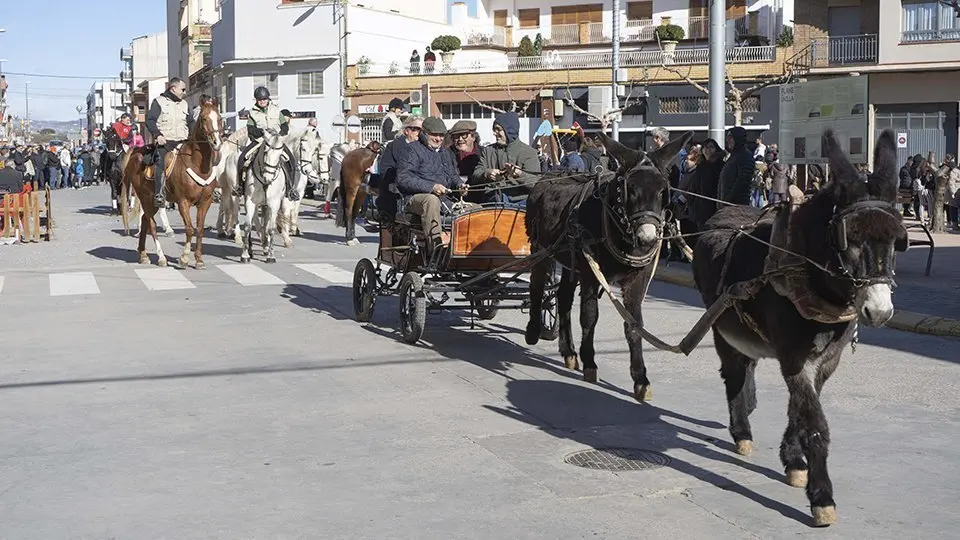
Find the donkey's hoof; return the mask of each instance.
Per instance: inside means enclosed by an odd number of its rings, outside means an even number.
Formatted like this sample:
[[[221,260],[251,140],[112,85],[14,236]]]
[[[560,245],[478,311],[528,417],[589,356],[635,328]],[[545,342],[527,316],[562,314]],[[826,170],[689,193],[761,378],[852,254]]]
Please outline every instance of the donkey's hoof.
[[[525,340],[526,344],[531,345],[535,345],[539,342],[541,331],[538,325],[534,324],[528,324],[525,333]]]
[[[158,261],[158,266],[162,267],[166,267],[168,264],[167,259],[165,258],[160,258]]]
[[[579,366],[580,367],[577,355],[573,354],[575,355],[564,356],[564,362],[566,369],[573,370],[579,370]]]
[[[266,257],[265,262],[268,263],[276,263],[277,261],[276,257],[268,256],[270,257]]]
[[[205,263],[201,261],[197,261],[195,265],[195,269],[198,270],[204,270],[207,268],[206,267]]]
[[[171,229],[167,229],[169,230],[165,230],[163,234],[166,237],[173,237],[174,235],[174,231]]]
[[[139,254],[139,264],[148,264],[150,263],[148,255],[144,252]]]
[[[243,263],[249,263],[250,261],[250,257],[246,256],[241,256],[240,258],[240,262]]]
[[[824,506],[822,507],[812,507],[812,514],[815,527],[822,527],[831,525],[835,523],[837,519],[836,506]]]
[[[584,381],[592,383],[598,383],[598,368],[583,368],[583,377]]]
[[[741,440],[736,442],[736,451],[739,455],[744,456],[750,455],[753,451],[753,445],[752,440]]]
[[[641,402],[652,401],[652,391],[649,384],[635,383],[634,388],[634,396],[637,401],[643,403]]]
[[[360,241],[356,238],[353,238],[346,241],[346,245],[351,246],[353,246],[360,245]]]
[[[798,488],[805,488],[808,483],[808,470],[786,470],[786,481],[788,485]]]
[[[184,255],[178,259],[180,266],[184,268],[188,267],[189,260],[188,256]]]

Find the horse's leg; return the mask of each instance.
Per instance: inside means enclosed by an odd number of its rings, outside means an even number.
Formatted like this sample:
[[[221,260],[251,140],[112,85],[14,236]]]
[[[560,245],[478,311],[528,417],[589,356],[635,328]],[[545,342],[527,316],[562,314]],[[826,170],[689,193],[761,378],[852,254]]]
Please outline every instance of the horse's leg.
[[[829,477],[827,466],[828,451],[830,440],[829,426],[823,412],[819,397],[819,390],[835,369],[842,351],[842,347],[834,347],[821,357],[792,359],[788,358],[781,358],[781,368],[789,393],[788,415],[789,421],[794,424],[800,446],[805,456],[809,469],[806,490],[815,526],[831,525],[837,518],[832,483]]]
[[[291,231],[294,236],[302,236],[301,231],[298,224],[298,219],[301,206],[301,199],[293,203],[293,208],[291,218]]]
[[[533,345],[538,344],[542,330],[542,307],[545,284],[546,272],[548,264],[542,261],[531,268],[529,291],[530,304],[528,321],[525,332],[525,340],[528,345]]]
[[[195,233],[190,214],[190,205],[184,198],[180,198],[177,205],[183,222],[185,235],[185,243],[179,261],[180,265],[184,268],[188,267],[189,259],[189,255],[191,254],[193,246],[193,238]]]
[[[597,323],[599,318],[597,293],[599,289],[599,285],[592,273],[581,272],[580,288],[581,306],[580,320],[582,331],[580,350],[580,359],[583,365],[583,379],[588,382],[598,382],[598,368],[595,362],[594,336]]]
[[[736,446],[737,453],[741,455],[749,455],[753,449],[753,439],[749,416],[756,407],[756,388],[754,376],[756,361],[746,356],[729,344],[716,329],[713,329],[715,348],[721,361],[720,373],[725,385],[729,414],[729,431]]]
[[[633,383],[633,391],[636,401],[644,402],[652,399],[652,390],[643,358],[643,339],[641,332],[643,323],[642,304],[646,280],[644,271],[635,271],[632,276],[622,284],[622,293],[626,310],[631,314],[640,326],[624,321],[624,331],[630,352],[630,372]]]
[[[244,206],[246,217],[244,228],[244,237],[241,243],[242,248],[241,257],[241,262],[246,263],[250,261],[252,254],[252,230],[254,226],[254,219],[256,210],[256,206],[252,198],[252,194],[248,194],[244,196]]]
[[[280,204],[280,208],[276,222],[276,226],[281,235],[285,247],[287,248],[292,247],[293,244],[290,235],[291,221],[290,216],[292,212],[292,207],[293,201],[290,201],[288,198],[284,197]]]
[[[167,266],[167,261],[158,238],[155,219],[151,216],[148,220],[147,226],[150,234],[154,241],[156,250],[158,257],[158,266],[164,267]]]
[[[280,207],[281,205],[279,201],[275,201],[271,204],[268,198],[263,219],[263,232],[264,236],[265,262],[270,263],[275,263],[276,259],[274,251],[274,240],[277,229],[277,224]],[[282,191],[279,197],[286,198]]]
[[[568,269],[564,267],[557,292],[558,314],[559,353],[563,356],[566,369],[576,370],[580,368],[578,357],[573,343],[572,324],[572,309],[577,283],[572,279],[573,273]]]
[[[226,199],[230,197],[223,195],[223,190],[221,190],[221,198],[218,210],[218,214],[216,223],[217,237],[220,239],[225,239],[227,235],[225,227],[226,223],[225,216],[226,216],[225,209],[227,206]]]
[[[138,227],[138,248],[137,248],[140,264],[149,264],[149,259],[145,248],[146,236],[149,230],[149,219],[145,213],[141,213],[139,217],[140,223]]]
[[[167,207],[163,206],[159,210],[160,217],[163,227],[165,235],[171,237],[175,234],[170,224],[166,208]],[[189,212],[189,206],[188,209]]]
[[[205,264],[202,259],[202,242],[203,244],[205,218],[212,202],[212,193],[211,196],[201,201],[197,208],[197,235],[196,246],[194,254],[195,260],[195,269],[200,270],[205,269]]]

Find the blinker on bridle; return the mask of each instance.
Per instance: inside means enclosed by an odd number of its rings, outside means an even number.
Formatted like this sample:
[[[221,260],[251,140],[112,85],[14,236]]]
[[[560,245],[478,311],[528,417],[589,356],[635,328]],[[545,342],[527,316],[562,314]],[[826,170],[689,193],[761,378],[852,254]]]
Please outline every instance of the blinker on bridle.
[[[849,249],[847,221],[849,217],[864,213],[880,210],[892,219],[896,210],[893,205],[884,201],[868,200],[854,203],[835,215],[830,221],[828,227],[836,253],[837,264],[843,277],[853,282],[857,287],[884,283],[894,285],[894,280],[889,276],[875,276],[864,278],[854,277],[842,260],[841,254]],[[896,251],[905,251],[907,246],[906,233],[905,228],[902,234],[895,239],[894,247]]]

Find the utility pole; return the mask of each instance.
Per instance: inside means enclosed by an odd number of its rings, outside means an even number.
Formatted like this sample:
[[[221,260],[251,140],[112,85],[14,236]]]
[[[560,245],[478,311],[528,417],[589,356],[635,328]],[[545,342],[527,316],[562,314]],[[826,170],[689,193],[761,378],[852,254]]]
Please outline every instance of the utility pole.
[[[620,108],[618,90],[618,72],[619,68],[620,36],[621,25],[620,10],[620,0],[613,0],[612,17],[612,111]],[[612,137],[615,141],[619,139],[619,113],[613,114],[612,129]]]
[[[725,67],[726,59],[725,40],[726,4],[724,0],[710,0],[710,6],[709,21],[710,25],[709,42],[710,59],[709,70],[709,136],[722,145],[724,140],[725,122]]]
[[[25,109],[26,123],[25,132],[27,137],[29,137],[30,129],[31,128],[30,121],[29,96],[29,87],[30,81],[25,81],[25,91],[26,105]]]

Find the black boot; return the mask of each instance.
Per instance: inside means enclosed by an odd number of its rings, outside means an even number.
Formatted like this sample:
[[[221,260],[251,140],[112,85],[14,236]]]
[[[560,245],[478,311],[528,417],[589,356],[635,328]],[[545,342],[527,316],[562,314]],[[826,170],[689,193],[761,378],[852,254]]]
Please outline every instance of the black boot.
[[[164,189],[164,167],[162,162],[155,163],[155,193],[154,202],[156,208],[162,208],[165,206]]]
[[[296,189],[296,177],[294,171],[292,161],[288,161],[284,163],[286,182],[286,197],[292,201],[297,201],[301,199],[302,195]]]

